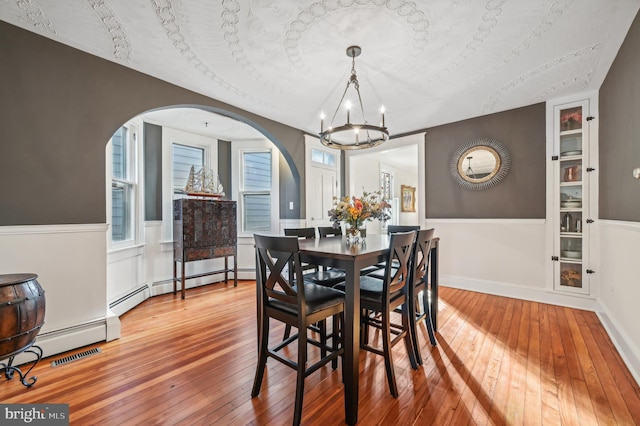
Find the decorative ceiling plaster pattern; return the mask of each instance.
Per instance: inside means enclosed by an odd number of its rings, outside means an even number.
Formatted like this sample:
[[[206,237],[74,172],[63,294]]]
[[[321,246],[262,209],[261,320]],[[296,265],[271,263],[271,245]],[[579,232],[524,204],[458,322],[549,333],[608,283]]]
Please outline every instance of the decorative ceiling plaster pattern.
[[[592,78],[595,71],[591,68],[589,71],[583,74],[566,79],[555,84],[541,91],[537,94],[529,99],[531,104],[542,102],[549,98],[550,94],[561,93],[570,90],[585,91],[588,87],[588,83]]]
[[[542,38],[543,35],[553,27],[556,22],[560,19],[565,11],[569,9],[574,0],[560,0],[554,2],[550,7],[548,13],[542,17],[541,21],[531,32],[528,37],[513,48],[502,60],[497,67],[505,66],[513,59],[521,55],[535,43]]]
[[[50,20],[45,17],[43,12],[41,8],[32,5],[31,0],[17,0],[16,3],[21,10],[24,11],[23,18],[26,22],[28,22],[36,28],[42,28],[54,35],[57,34],[50,21]]]
[[[243,91],[236,86],[224,80],[209,67],[204,62],[191,48],[182,32],[180,27],[177,22],[177,18],[173,11],[173,5],[171,0],[152,0],[156,15],[165,31],[167,36],[171,41],[173,45],[184,58],[198,71],[226,90],[245,99],[265,106],[270,104],[263,100],[254,97]]]
[[[470,82],[470,86],[474,86],[488,77],[489,75],[499,73],[500,69],[506,66],[513,60],[517,59],[527,52],[527,50],[542,38],[546,32],[553,28],[555,22],[559,20],[565,10],[572,4],[574,0],[560,0],[553,3],[549,9],[548,13],[541,18],[540,22],[536,27],[532,29],[528,36],[521,42],[514,47],[510,52],[499,61],[497,61],[493,67],[485,69],[484,72],[478,75]]]
[[[520,86],[537,77],[541,74],[549,72],[557,67],[562,66],[571,61],[577,60],[585,56],[590,55],[602,47],[598,44],[590,46],[555,59],[531,70],[525,74],[519,76],[501,87],[493,94],[488,99],[483,106],[483,112],[488,113],[493,111],[500,98],[504,96],[507,92],[511,91]],[[582,82],[582,87],[586,88],[589,84],[589,80]],[[583,76],[589,78],[593,75],[593,71]],[[573,77],[571,80],[575,80]]]
[[[492,29],[498,24],[498,18],[502,13],[502,8],[506,0],[489,0],[484,7],[485,11],[481,18],[481,23],[477,26],[476,30],[471,39],[465,46],[463,51],[459,53],[457,58],[453,60],[451,64],[443,70],[445,73],[449,73],[466,62],[471,55],[475,54],[484,42],[491,34]]]
[[[334,112],[349,77],[351,61],[344,51],[351,44],[363,47],[356,65],[365,110],[375,117],[381,103],[386,107],[385,120],[392,136],[416,132],[431,127],[523,106],[584,91],[598,91],[640,6],[640,0],[449,0],[123,0],[0,0],[0,20],[72,47],[264,117],[313,134],[319,130],[321,110]]]
[[[284,43],[285,52],[290,63],[297,68],[305,68],[300,51],[300,42],[303,38],[305,32],[318,20],[333,12],[342,13],[344,9],[356,6],[371,4],[377,7],[383,7],[394,12],[400,17],[404,18],[406,22],[413,30],[411,57],[416,58],[420,56],[428,41],[430,23],[425,12],[419,9],[415,3],[402,0],[326,0],[319,2],[315,2],[298,14],[297,18],[287,26]],[[345,43],[345,49],[349,46]]]
[[[122,24],[109,7],[105,3],[103,0],[88,0],[88,2],[97,15],[99,17],[111,39],[113,47],[113,54],[115,58],[126,61],[129,61],[131,57],[131,47],[125,31]]]

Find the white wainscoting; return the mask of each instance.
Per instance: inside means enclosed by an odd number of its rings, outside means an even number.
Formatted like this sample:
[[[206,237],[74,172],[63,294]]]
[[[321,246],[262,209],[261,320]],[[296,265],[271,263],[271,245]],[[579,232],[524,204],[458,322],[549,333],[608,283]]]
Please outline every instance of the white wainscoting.
[[[106,238],[107,226],[103,224],[80,224],[76,225],[9,226],[0,227],[0,274],[33,273],[38,274],[38,281],[45,292],[46,309],[45,322],[35,343],[43,349],[45,357],[51,355],[119,336],[119,320],[108,311],[106,285]]]
[[[592,297],[579,296],[553,291],[552,278],[547,273],[546,263],[551,261],[546,254],[546,221],[542,219],[426,219],[424,227],[435,228],[435,236],[440,237],[439,252],[439,273],[441,285],[503,296],[584,309],[596,310],[596,300]]]
[[[600,220],[592,224],[598,227],[600,245],[599,249],[600,259],[598,268],[595,272],[599,275],[601,286],[599,293],[601,309],[597,312],[601,320],[613,342],[638,383],[640,383],[640,324],[640,273],[638,268],[640,240],[640,222],[629,222]]]

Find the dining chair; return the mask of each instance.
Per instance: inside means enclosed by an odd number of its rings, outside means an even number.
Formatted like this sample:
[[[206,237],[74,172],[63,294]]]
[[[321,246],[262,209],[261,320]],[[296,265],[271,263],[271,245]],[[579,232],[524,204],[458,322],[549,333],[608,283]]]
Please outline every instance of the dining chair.
[[[338,269],[329,269],[306,263],[302,263],[303,277],[304,281],[311,283],[328,287],[332,287],[338,283],[346,280],[346,272]],[[316,235],[314,227],[308,227],[304,228],[285,228],[284,231],[285,236],[289,236],[296,237],[300,239],[314,239]],[[324,347],[328,339],[332,337],[332,333],[328,333],[326,321],[321,321],[316,324],[311,324],[310,329],[319,333],[322,345]],[[283,336],[283,341],[289,338],[291,334],[291,324],[286,324]],[[327,353],[322,348],[322,357]]]
[[[400,232],[420,231],[420,225],[387,225],[387,231],[389,235]],[[369,271],[367,274],[379,279],[383,279],[386,262],[381,262],[374,266],[373,270]],[[395,263],[392,267],[396,267]]]
[[[258,344],[258,361],[251,396],[255,397],[259,394],[267,361],[270,357],[292,368],[297,371],[293,424],[298,425],[301,420],[305,377],[331,361],[333,369],[337,368],[337,358],[343,355],[344,348],[341,342],[341,334],[335,330],[331,346],[324,345],[326,355],[321,355],[320,360],[307,367],[309,345],[322,347],[323,343],[307,337],[307,327],[313,323],[322,322],[331,317],[335,328],[343,323],[345,301],[343,292],[324,286],[303,281],[298,239],[289,237],[254,235],[256,256],[257,314]],[[270,322],[271,318],[297,328],[299,332],[273,347],[269,346]],[[297,339],[297,361],[282,355],[278,352],[291,344]],[[289,273],[288,268],[293,268],[293,274]],[[293,275],[295,282],[290,279]]]
[[[316,229],[318,229],[318,234],[320,238],[322,238],[334,236],[341,236],[343,235],[341,227],[334,228],[333,226],[320,226]]]
[[[419,225],[389,225],[388,224],[387,229],[388,234],[391,234],[399,232],[404,232],[417,231],[421,228],[420,227]]]
[[[430,313],[430,293],[427,281],[429,267],[431,244],[434,236],[435,230],[432,228],[418,231],[416,237],[411,258],[411,274],[408,287],[407,303],[407,307],[410,320],[412,343],[418,364],[423,364],[418,337],[418,325],[423,319],[432,347],[437,345]]]
[[[410,320],[407,301],[407,288],[411,274],[410,269],[410,264],[416,233],[413,231],[404,233],[393,233],[390,238],[388,260],[383,279],[377,279],[368,275],[360,277],[361,333],[361,348],[384,357],[386,373],[391,395],[398,398],[398,392],[393,364],[392,348],[403,339],[412,369],[418,369],[412,342]],[[370,326],[381,330],[382,348],[372,346],[366,337]],[[397,324],[390,319],[396,307],[402,307],[401,324]],[[335,288],[344,291],[346,283],[339,283]],[[398,268],[389,267],[393,261],[397,261]]]
[[[344,281],[346,277],[346,273],[338,269],[319,267],[317,265],[303,264],[304,280],[310,282],[321,285],[332,287],[338,283]],[[284,230],[285,236],[294,236],[307,239],[315,238],[315,229],[311,227],[307,228],[285,228]],[[311,273],[307,271],[312,270]]]

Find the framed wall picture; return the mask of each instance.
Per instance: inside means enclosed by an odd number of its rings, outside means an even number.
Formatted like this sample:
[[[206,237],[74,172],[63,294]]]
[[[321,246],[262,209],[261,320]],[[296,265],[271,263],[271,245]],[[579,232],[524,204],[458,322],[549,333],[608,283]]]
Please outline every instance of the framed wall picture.
[[[415,187],[405,185],[401,185],[401,197],[402,195],[401,210],[403,212],[415,212]]]

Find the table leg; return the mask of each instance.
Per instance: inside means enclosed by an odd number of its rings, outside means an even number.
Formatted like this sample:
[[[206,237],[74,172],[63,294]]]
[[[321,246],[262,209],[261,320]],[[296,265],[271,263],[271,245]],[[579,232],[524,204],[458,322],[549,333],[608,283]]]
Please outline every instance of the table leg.
[[[181,299],[185,299],[186,294],[185,277],[185,263],[187,263],[183,260],[181,263]]]
[[[360,278],[359,271],[354,264],[349,264],[346,270],[346,285],[345,322],[343,332],[344,345],[345,353],[344,351],[343,367],[345,395],[345,414],[347,424],[352,425],[356,424],[358,419],[359,385],[360,315]]]
[[[234,265],[233,269],[234,283],[234,287],[237,287],[237,254],[238,253],[234,254]]]
[[[173,293],[175,296],[177,289],[177,263],[175,259],[173,262]]]

